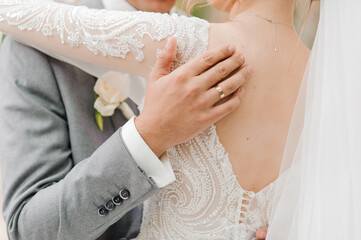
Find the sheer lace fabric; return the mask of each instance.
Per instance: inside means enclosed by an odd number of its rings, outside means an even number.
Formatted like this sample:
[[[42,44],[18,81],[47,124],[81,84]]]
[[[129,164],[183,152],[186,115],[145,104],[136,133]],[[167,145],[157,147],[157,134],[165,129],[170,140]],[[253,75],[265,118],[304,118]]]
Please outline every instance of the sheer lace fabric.
[[[244,240],[255,239],[255,233],[259,228],[267,226],[271,211],[271,204],[274,192],[274,182],[269,185],[258,193],[243,190],[238,183],[227,154],[217,135],[215,125],[189,142],[170,149],[168,153],[177,181],[171,185],[163,189],[145,204],[143,222],[138,240],[179,239],[215,240],[225,239]]]
[[[81,0],[54,0],[54,2],[64,3],[67,4],[74,5],[78,4]]]
[[[0,21],[5,21],[10,25],[17,26],[20,30],[35,31],[41,32],[45,37],[54,37],[62,43],[68,44],[72,47],[79,47],[83,45],[94,54],[101,54],[105,56],[119,57],[125,59],[130,52],[135,56],[136,61],[141,62],[145,59],[145,54],[143,50],[146,42],[150,53],[154,55],[157,54],[158,46],[155,42],[164,40],[171,36],[176,37],[179,51],[176,58],[178,65],[195,56],[206,49],[208,38],[208,33],[209,23],[198,18],[189,18],[175,14],[170,15],[157,13],[135,12],[125,12],[91,9],[81,6],[76,7],[64,4],[55,3],[51,1],[39,0],[2,0],[0,3]],[[46,49],[50,43],[39,40],[39,42],[35,39],[33,43]],[[125,63],[121,70],[130,70],[126,67],[131,67]],[[18,32],[15,37],[21,38],[25,35]],[[152,66],[143,66],[143,68],[149,68]],[[152,41],[146,41],[147,37]],[[62,2],[70,2],[68,1],[62,0]],[[75,58],[78,56],[69,56]],[[141,70],[142,65],[139,66]]]

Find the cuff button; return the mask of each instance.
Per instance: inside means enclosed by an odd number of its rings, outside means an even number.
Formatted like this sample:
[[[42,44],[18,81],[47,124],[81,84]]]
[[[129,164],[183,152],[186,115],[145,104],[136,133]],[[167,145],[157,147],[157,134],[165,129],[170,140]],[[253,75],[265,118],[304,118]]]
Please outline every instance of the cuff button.
[[[126,189],[122,189],[119,194],[122,199],[125,200],[129,199],[130,197],[130,192]]]
[[[113,203],[118,206],[122,204],[123,203],[123,199],[118,195],[116,196],[114,196],[112,200]]]
[[[101,216],[106,216],[107,215],[109,211],[103,206],[98,209],[98,214]]]
[[[149,180],[154,186],[156,183],[152,177],[149,177]]]
[[[108,201],[107,203],[106,201],[105,208],[110,211],[114,209],[115,208],[115,204],[111,201]]]

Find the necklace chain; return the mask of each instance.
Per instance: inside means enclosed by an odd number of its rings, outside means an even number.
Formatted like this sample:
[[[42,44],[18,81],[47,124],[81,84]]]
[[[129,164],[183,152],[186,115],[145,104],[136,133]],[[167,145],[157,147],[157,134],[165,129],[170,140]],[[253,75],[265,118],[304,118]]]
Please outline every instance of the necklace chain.
[[[282,25],[290,27],[294,28],[293,27],[293,25],[288,23],[282,22],[274,19],[270,17],[265,17],[258,14],[240,14],[236,16],[235,19],[237,19],[243,16],[252,16],[260,18],[265,20],[271,23],[272,24],[272,28],[273,42],[274,52],[277,52],[278,48],[277,46],[276,35],[276,25]]]

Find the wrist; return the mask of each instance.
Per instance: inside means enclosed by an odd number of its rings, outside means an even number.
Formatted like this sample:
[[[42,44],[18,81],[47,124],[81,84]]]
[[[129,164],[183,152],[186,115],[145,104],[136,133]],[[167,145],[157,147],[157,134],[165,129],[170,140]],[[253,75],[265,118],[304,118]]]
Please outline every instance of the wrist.
[[[153,125],[148,122],[142,120],[144,119],[140,116],[134,119],[135,126],[138,132],[148,146],[158,158],[163,155],[167,148],[168,148],[165,143],[164,139],[164,135],[156,128],[152,126]]]

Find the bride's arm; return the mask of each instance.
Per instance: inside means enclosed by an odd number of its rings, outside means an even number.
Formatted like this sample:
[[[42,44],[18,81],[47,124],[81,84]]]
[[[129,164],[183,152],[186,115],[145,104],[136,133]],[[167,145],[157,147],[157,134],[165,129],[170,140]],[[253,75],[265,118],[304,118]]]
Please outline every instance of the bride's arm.
[[[79,3],[81,0],[54,0],[55,2],[69,4],[75,5]]]
[[[78,7],[46,1],[26,0],[1,0],[0,5],[0,30],[32,46],[66,60],[82,63],[90,69],[94,65],[103,66],[92,74],[100,75],[102,72],[110,69],[124,71],[147,77],[156,59],[158,49],[164,48],[168,37],[173,36],[177,38],[179,51],[183,54],[177,54],[177,62],[182,63],[206,49],[208,38],[208,22],[195,18],[189,18],[173,15],[154,13],[113,11],[89,9],[85,7]]]

